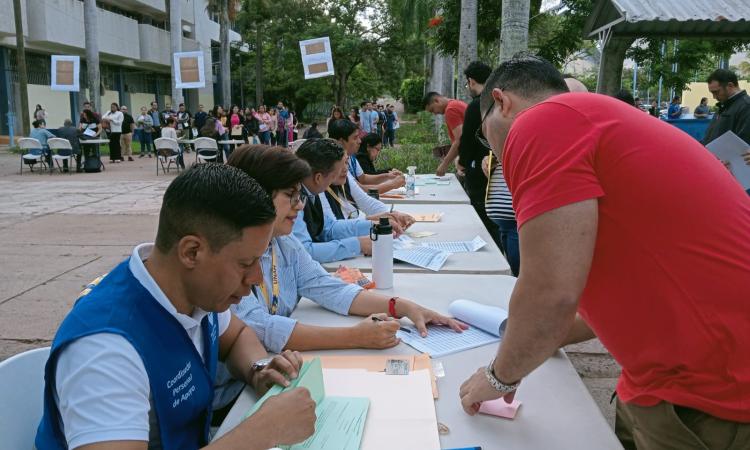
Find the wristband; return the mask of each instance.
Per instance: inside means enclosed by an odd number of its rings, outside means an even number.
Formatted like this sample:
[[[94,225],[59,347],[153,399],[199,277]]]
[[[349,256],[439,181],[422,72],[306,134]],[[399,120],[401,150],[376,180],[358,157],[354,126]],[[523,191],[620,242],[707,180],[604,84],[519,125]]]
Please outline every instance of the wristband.
[[[400,318],[396,313],[395,307],[397,298],[399,297],[393,297],[389,299],[388,308],[388,314],[392,317],[397,319]]]

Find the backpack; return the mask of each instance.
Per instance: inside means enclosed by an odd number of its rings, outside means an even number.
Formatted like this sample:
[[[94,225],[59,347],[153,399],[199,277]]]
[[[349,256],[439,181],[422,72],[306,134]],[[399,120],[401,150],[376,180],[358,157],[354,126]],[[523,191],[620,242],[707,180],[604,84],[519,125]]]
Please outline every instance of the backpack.
[[[99,156],[95,154],[92,154],[85,157],[83,168],[84,172],[89,173],[96,173],[101,172],[101,166],[102,164]]]

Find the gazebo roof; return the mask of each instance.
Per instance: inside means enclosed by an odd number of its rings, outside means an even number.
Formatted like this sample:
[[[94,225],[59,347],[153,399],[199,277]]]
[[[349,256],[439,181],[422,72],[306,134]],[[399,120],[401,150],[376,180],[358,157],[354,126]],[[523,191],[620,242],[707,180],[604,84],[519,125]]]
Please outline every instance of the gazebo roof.
[[[584,28],[584,35],[590,38],[597,38],[603,31],[611,30],[612,36],[631,37],[674,37],[687,38],[691,37],[712,38],[750,38],[750,0],[598,0]]]

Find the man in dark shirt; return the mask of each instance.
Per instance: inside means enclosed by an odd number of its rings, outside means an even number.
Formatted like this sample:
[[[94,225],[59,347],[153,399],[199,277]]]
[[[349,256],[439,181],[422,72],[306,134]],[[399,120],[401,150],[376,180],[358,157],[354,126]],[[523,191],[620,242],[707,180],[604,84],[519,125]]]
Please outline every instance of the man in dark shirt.
[[[76,171],[81,173],[81,151],[79,139],[79,132],[70,119],[65,119],[64,126],[55,131],[54,134],[58,137],[66,139],[70,142],[72,150],[76,163]],[[63,170],[68,172],[68,161],[63,159]]]
[[[205,125],[208,115],[204,110],[204,106],[201,104],[198,105],[198,110],[195,114],[194,119],[194,124],[196,129],[199,130]]]
[[[459,152],[459,165],[463,167],[465,174],[464,186],[471,203],[490,234],[497,243],[498,239],[497,225],[488,218],[485,209],[485,204],[488,180],[481,168],[482,159],[488,154],[488,149],[478,141],[476,136],[477,132],[481,135],[481,113],[479,103],[479,98],[486,80],[492,71],[489,66],[479,61],[474,61],[468,65],[464,71],[467,81],[465,86],[471,94],[473,99],[466,109],[464,117],[463,130],[460,137]]]
[[[303,135],[303,139],[323,138],[322,134],[320,132],[317,128],[318,124],[316,122],[312,122],[309,128],[305,131]]]
[[[718,69],[711,74],[707,80],[709,90],[718,102],[718,109],[711,122],[703,141],[704,146],[729,131],[731,131],[750,145],[750,98],[745,90],[740,90],[737,75],[727,69]]]

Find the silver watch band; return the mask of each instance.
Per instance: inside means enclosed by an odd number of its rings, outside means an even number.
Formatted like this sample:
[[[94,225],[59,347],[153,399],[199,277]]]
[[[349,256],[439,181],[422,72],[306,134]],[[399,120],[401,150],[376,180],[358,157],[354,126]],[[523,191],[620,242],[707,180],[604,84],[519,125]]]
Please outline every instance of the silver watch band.
[[[499,392],[506,394],[510,393],[516,390],[520,384],[520,381],[512,384],[506,384],[497,379],[494,373],[494,369],[493,368],[495,360],[493,359],[491,363],[485,368],[485,374],[488,381],[493,388]]]

